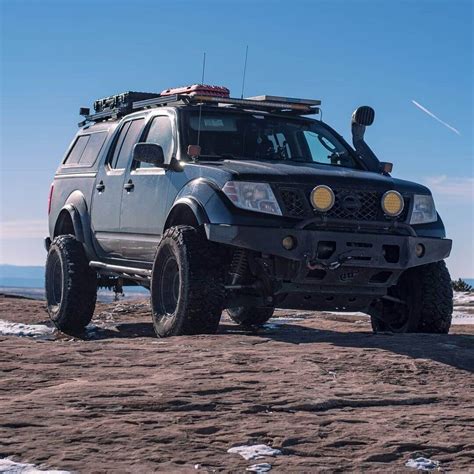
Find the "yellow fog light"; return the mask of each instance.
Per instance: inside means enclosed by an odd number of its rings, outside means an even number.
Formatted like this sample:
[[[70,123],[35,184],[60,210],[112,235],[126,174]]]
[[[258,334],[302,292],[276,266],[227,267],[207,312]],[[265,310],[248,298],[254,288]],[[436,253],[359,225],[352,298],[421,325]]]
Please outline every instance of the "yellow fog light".
[[[296,246],[296,239],[292,236],[289,235],[289,236],[284,237],[282,240],[282,246],[287,250],[291,250],[295,248]]]
[[[387,216],[394,217],[398,216],[402,213],[404,206],[404,201],[402,197],[399,192],[392,190],[385,192],[382,198],[381,204],[384,212]]]
[[[334,193],[330,187],[323,185],[319,185],[314,188],[311,193],[311,203],[315,209],[322,212],[326,212],[330,210],[333,206],[335,202],[335,198]]]

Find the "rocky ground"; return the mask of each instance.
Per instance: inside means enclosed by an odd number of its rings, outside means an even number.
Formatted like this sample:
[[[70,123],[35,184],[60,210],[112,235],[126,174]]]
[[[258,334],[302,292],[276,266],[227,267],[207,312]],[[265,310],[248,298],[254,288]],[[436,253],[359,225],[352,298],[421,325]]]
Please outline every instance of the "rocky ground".
[[[269,463],[276,472],[410,470],[404,464],[411,458],[422,456],[438,461],[442,470],[466,471],[474,467],[474,325],[454,324],[450,335],[373,335],[365,316],[286,311],[278,311],[276,318],[258,333],[243,332],[224,317],[218,335],[155,339],[146,300],[98,305],[93,324],[80,340],[50,330],[43,302],[0,296],[0,314],[4,335],[0,337],[0,458],[32,463],[41,467],[83,472],[218,471],[243,471],[254,463]],[[233,446],[263,444],[281,451],[280,455],[246,461],[241,455],[227,452]],[[467,312],[472,310],[471,300],[462,302]]]

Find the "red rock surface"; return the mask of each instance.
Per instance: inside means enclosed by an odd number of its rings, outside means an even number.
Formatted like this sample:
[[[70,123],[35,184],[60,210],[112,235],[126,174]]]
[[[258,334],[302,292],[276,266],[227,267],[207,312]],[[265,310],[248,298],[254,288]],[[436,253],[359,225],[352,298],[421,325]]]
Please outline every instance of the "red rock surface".
[[[97,326],[81,340],[58,334],[51,341],[19,337],[0,337],[0,456],[47,467],[85,472],[106,472],[195,471],[195,464],[202,470],[240,471],[257,462],[270,462],[275,472],[381,470],[405,470],[405,461],[418,454],[441,462],[441,468],[465,471],[474,466],[474,375],[474,326],[453,326],[451,335],[373,335],[366,318],[280,310],[274,323],[255,334],[244,332],[224,318],[218,335],[155,339],[146,300],[135,303],[99,305],[93,322]],[[0,297],[0,319],[26,323],[48,323],[43,302]],[[240,444],[265,444],[281,450],[283,455],[250,462],[226,450]]]

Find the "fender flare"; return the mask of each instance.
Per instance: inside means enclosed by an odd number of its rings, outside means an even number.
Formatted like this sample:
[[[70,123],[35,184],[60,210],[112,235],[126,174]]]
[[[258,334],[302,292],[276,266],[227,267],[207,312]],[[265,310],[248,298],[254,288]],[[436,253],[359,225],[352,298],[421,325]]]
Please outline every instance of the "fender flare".
[[[74,232],[77,240],[81,242],[84,246],[86,253],[89,258],[95,258],[95,252],[92,242],[91,225],[88,207],[87,203],[82,193],[77,190],[70,194],[60,212],[54,228],[54,237],[56,234],[56,230],[61,216],[64,212],[68,212],[71,218],[74,229]]]
[[[166,218],[163,230],[167,229],[170,225],[172,219],[178,208],[185,206],[190,209],[194,216],[199,226],[210,222],[210,221],[203,205],[203,204],[193,197],[189,196],[182,196],[176,200],[167,215]]]

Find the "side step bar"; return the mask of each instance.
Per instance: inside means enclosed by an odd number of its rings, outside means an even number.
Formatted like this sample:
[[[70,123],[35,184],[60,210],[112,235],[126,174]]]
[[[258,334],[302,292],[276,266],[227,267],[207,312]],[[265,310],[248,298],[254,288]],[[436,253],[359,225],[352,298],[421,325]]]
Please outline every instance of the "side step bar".
[[[150,270],[139,268],[135,268],[117,265],[106,264],[102,262],[92,261],[89,263],[90,267],[96,268],[105,272],[126,278],[141,281],[146,281],[150,280],[152,271]]]

